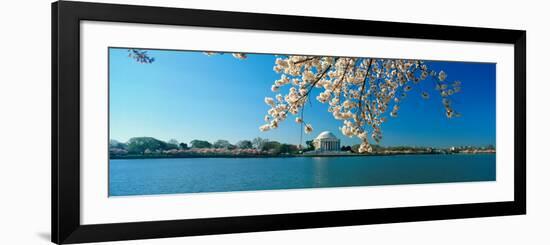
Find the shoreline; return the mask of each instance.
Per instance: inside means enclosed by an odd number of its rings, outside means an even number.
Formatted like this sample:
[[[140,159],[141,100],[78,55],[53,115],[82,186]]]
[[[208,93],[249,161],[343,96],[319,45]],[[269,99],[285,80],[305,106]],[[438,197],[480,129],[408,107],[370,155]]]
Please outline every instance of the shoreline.
[[[426,153],[384,153],[362,154],[357,154],[353,153],[347,154],[303,154],[281,155],[233,155],[229,154],[209,155],[156,155],[153,154],[149,155],[140,155],[118,156],[109,156],[109,160],[142,159],[152,159],[175,158],[285,158],[308,157],[361,157],[384,156],[391,156],[414,155],[482,155],[492,155],[497,153],[495,152],[489,152],[467,153]]]

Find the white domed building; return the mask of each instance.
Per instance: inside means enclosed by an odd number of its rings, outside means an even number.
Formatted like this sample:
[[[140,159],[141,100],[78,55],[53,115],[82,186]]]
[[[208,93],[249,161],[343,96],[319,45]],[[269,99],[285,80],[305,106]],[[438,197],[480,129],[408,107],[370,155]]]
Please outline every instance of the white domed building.
[[[340,139],[339,139],[333,134],[329,131],[325,131],[321,133],[313,140],[313,144],[314,146],[316,151],[340,151]]]

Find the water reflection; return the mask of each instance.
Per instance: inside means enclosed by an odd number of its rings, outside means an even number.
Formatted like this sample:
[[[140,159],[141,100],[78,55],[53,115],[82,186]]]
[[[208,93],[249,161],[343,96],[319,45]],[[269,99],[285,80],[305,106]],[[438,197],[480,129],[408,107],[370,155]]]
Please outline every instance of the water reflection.
[[[328,174],[328,170],[329,158],[323,157],[313,157],[313,187],[318,187],[327,186],[328,184],[328,179],[329,175]]]

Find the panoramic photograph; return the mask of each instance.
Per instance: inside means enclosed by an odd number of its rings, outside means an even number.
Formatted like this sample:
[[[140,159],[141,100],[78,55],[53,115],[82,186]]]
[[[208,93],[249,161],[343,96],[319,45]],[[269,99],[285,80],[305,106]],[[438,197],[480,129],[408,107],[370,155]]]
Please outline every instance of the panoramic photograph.
[[[296,54],[238,53],[218,51],[169,50],[121,47],[110,47],[109,51],[109,196],[119,196],[277,190],[419,184],[437,184],[482,181],[496,181],[496,64],[461,61],[444,61],[375,57],[346,57]]]

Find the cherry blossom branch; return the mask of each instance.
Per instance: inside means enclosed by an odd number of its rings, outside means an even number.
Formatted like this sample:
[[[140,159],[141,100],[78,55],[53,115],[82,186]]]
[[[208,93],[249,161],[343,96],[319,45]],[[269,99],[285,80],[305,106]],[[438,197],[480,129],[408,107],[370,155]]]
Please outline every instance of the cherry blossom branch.
[[[321,79],[325,76],[328,71],[332,66],[334,64],[330,64],[323,72],[322,74],[318,76],[314,82],[309,86],[307,93],[306,93],[296,100],[291,103],[296,103],[300,101],[302,99],[308,97],[312,90]],[[337,58],[334,63],[339,59],[340,58]]]
[[[363,114],[362,103],[366,83],[369,78],[369,72],[371,68],[373,61],[373,59],[369,59],[369,63],[367,68],[364,80],[362,85],[358,103],[358,111],[360,116],[362,116],[359,118],[364,118]],[[370,104],[367,108],[368,108],[370,112]],[[358,122],[359,126],[362,126],[360,122]],[[357,112],[356,115],[357,117]],[[371,116],[372,118],[372,115]]]

